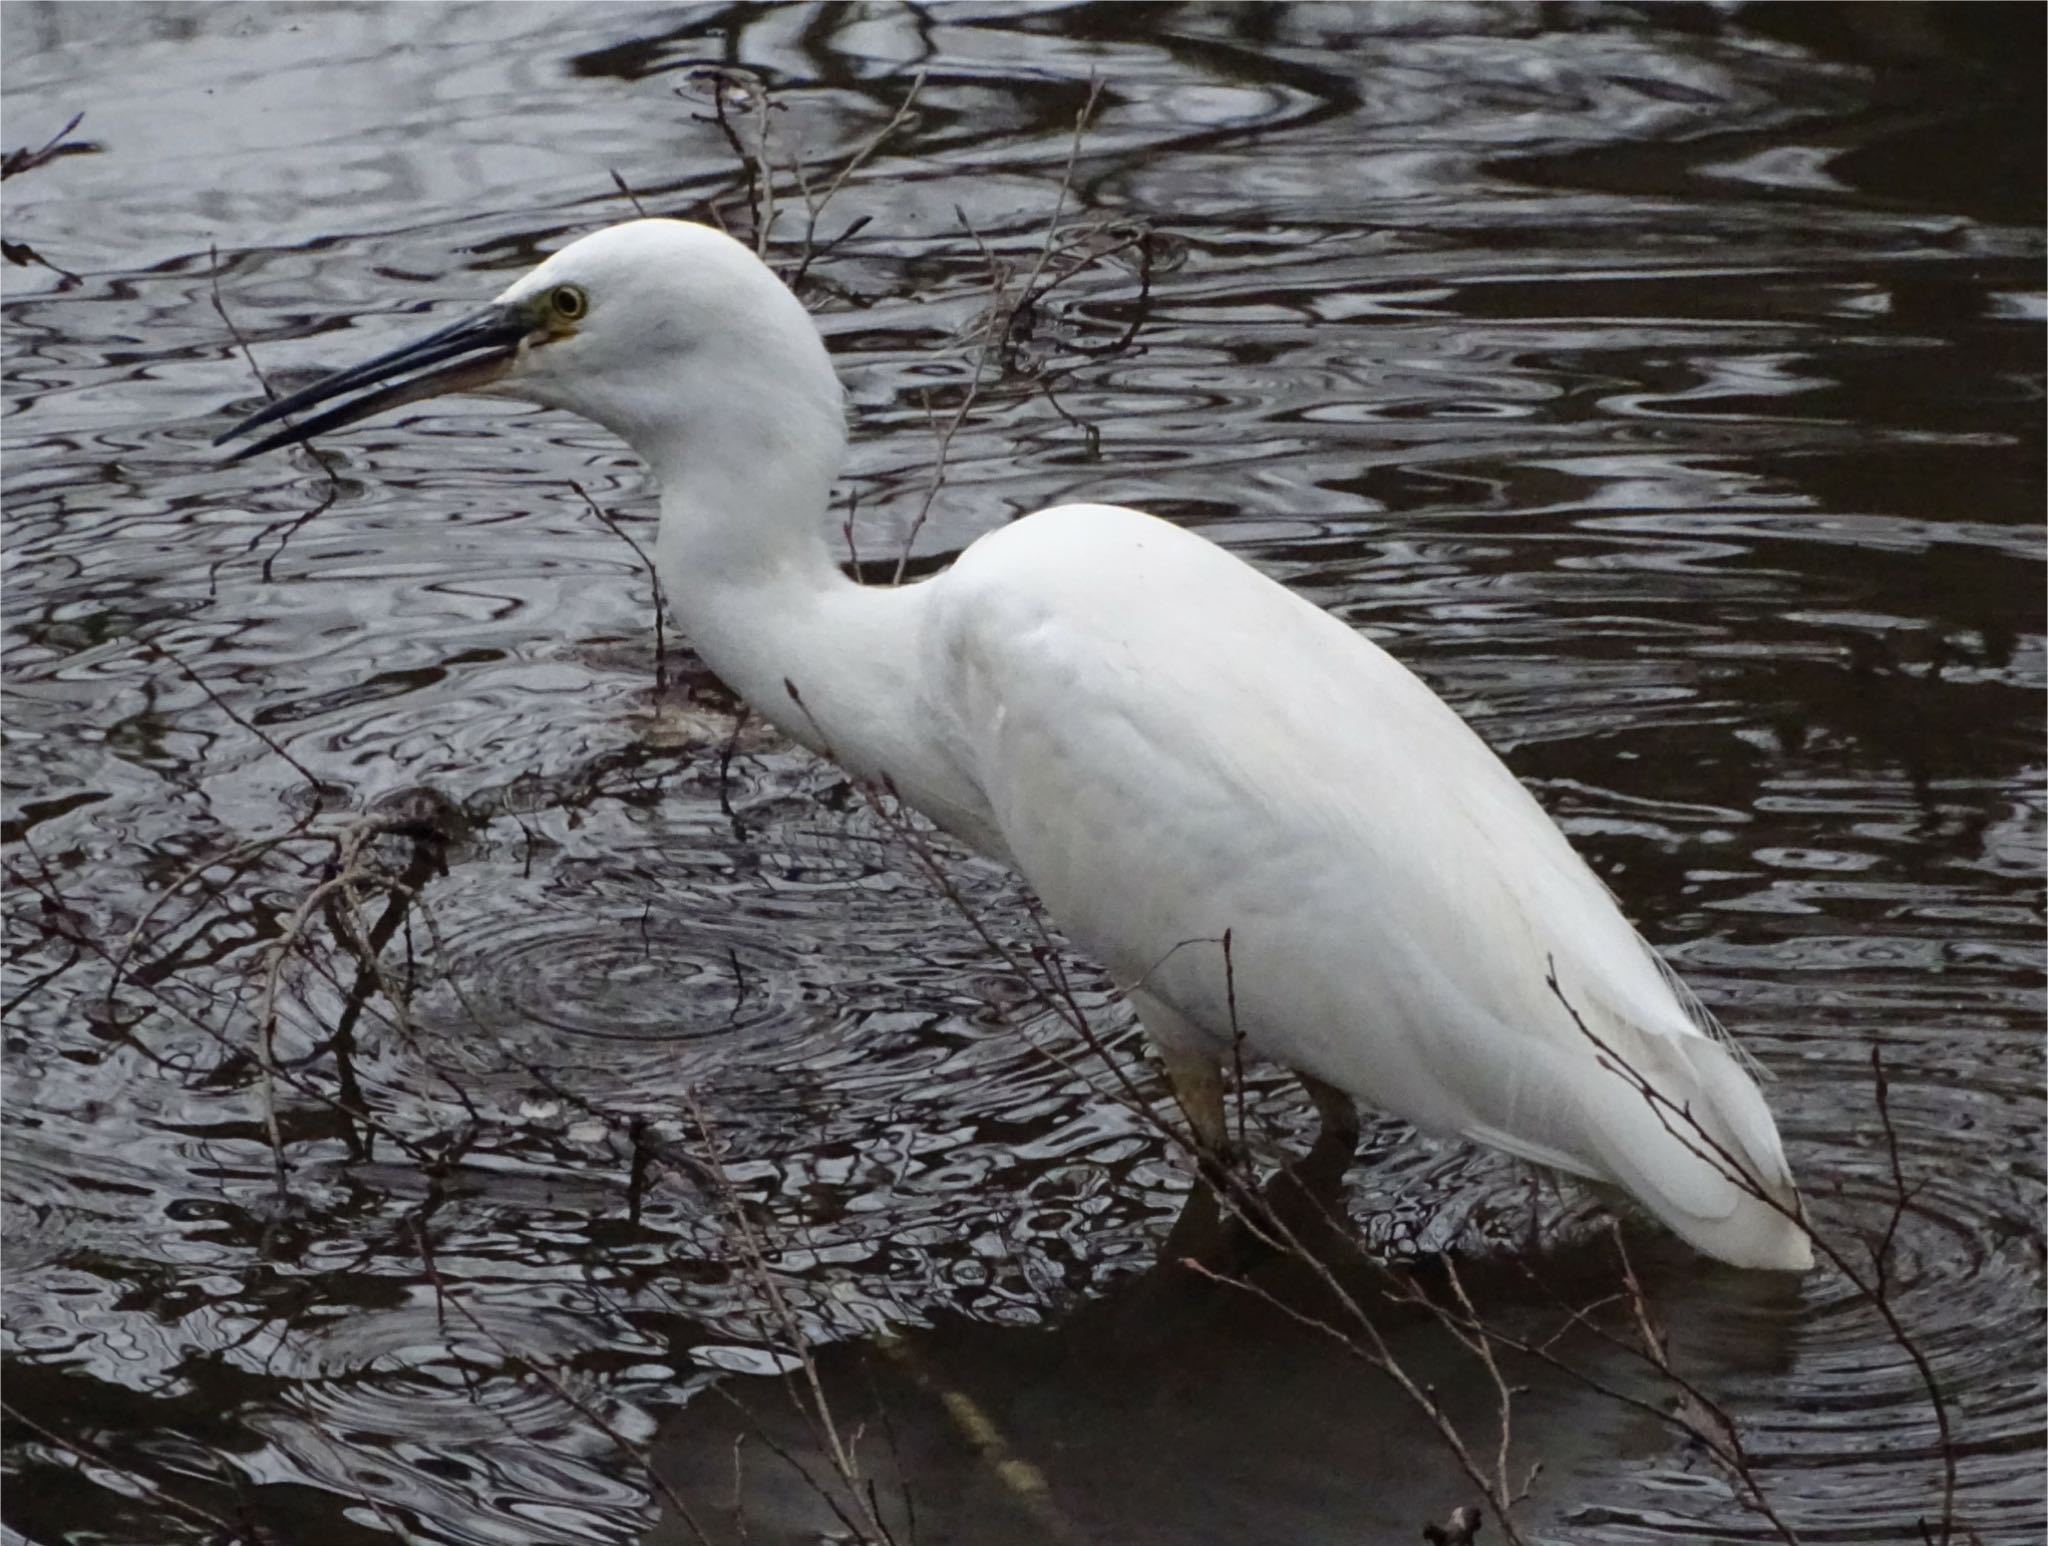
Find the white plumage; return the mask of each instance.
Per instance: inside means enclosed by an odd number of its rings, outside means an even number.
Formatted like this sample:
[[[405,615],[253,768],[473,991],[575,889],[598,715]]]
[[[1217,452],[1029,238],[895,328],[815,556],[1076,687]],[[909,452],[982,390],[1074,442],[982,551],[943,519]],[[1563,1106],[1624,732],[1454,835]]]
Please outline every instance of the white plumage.
[[[904,799],[971,845],[1015,863],[1068,933],[1127,989],[1203,1139],[1221,1142],[1220,1079],[1236,1025],[1249,1049],[1435,1132],[1461,1134],[1532,1161],[1623,1187],[1700,1250],[1744,1266],[1802,1269],[1812,1262],[1791,1177],[1764,1097],[1728,1044],[1661,966],[1534,798],[1447,705],[1381,649],[1205,539],[1127,508],[1076,504],[1037,512],[977,541],[942,575],[905,587],[860,587],[837,568],[826,510],[845,447],[841,394],[820,337],[799,303],[750,252],[716,232],[678,221],[635,221],[576,241],[501,294],[490,313],[308,389],[249,423],[427,364],[456,360],[270,438],[267,446],[440,390],[483,390],[567,408],[612,428],[650,463],[664,490],[657,562],[672,609],[709,664],[769,720],[859,776],[886,777]],[[1548,983],[1601,1042],[1672,1103],[1662,1114],[1593,1045]],[[1726,1173],[1735,1160],[1777,1207]]]

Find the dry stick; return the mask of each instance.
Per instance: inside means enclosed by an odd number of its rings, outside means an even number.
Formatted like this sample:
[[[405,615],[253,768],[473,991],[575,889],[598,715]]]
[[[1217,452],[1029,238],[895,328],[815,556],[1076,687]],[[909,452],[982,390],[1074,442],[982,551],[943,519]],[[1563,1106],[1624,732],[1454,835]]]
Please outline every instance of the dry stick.
[[[1524,1275],[1562,1307],[1567,1319],[1551,1339],[1539,1344],[1490,1327],[1484,1333],[1499,1345],[1534,1358],[1604,1398],[1647,1415],[1705,1449],[1734,1482],[1737,1502],[1766,1519],[1785,1546],[1801,1546],[1801,1536],[1776,1510],[1756,1474],[1754,1462],[1731,1415],[1713,1397],[1670,1363],[1665,1337],[1656,1326],[1645,1293],[1626,1250],[1618,1220],[1608,1220],[1623,1275],[1624,1289],[1582,1308],[1565,1303],[1546,1282],[1524,1264]],[[1602,1344],[1642,1363],[1679,1393],[1681,1409],[1675,1413],[1619,1390],[1554,1354],[1550,1345],[1572,1327],[1583,1330]],[[1593,1312],[1618,1301],[1626,1303],[1638,1334],[1633,1341],[1616,1336],[1593,1318]],[[1689,1414],[1695,1410],[1706,1414],[1712,1425],[1698,1421]]]
[[[1067,340],[1065,350],[1091,360],[1115,357],[1126,351],[1149,316],[1152,274],[1152,249],[1149,230],[1141,228],[1136,234],[1121,239],[1112,246],[1088,252],[1018,304],[1019,314],[1033,310],[1066,280],[1135,246],[1139,254],[1139,292],[1124,330],[1115,340],[1095,346]],[[1086,456],[1091,460],[1100,456],[1101,428],[1069,411],[1054,390],[1054,384],[1075,375],[1077,367],[1049,365],[1033,376],[1035,388],[1063,422],[1083,433]],[[1092,230],[1060,250],[1085,247]]]
[[[1232,945],[1232,929],[1226,928],[1220,938],[1225,980],[1240,1148],[1248,1147],[1244,1069],[1242,1055],[1245,1037],[1238,1015],[1235,972]]]
[[[1928,1397],[1937,1426],[1943,1478],[1939,1546],[1948,1546],[1956,1530],[1955,1501],[1958,1482],[1955,1446],[1945,1397],[1932,1364],[1889,1304],[1888,1293],[1865,1279],[1840,1249],[1807,1222],[1801,1210],[1780,1200],[1693,1116],[1690,1107],[1670,1100],[1591,1028],[1561,990],[1553,958],[1548,965],[1547,983],[1578,1029],[1599,1050],[1604,1064],[1632,1087],[1658,1117],[1663,1129],[1748,1195],[1760,1201],[1798,1228],[1813,1247],[1838,1269],[1880,1317],[1892,1339],[1912,1363]],[[1672,1126],[1674,1116],[1687,1131]]]
[[[1503,1347],[1535,1358],[1602,1397],[1645,1414],[1701,1446],[1724,1469],[1735,1486],[1737,1502],[1765,1518],[1786,1546],[1800,1546],[1801,1537],[1777,1512],[1756,1476],[1754,1465],[1732,1417],[1718,1402],[1670,1363],[1664,1335],[1659,1332],[1625,1246],[1618,1221],[1608,1221],[1623,1273],[1624,1290],[1583,1308],[1565,1304],[1543,1280],[1525,1267],[1525,1275],[1564,1308],[1567,1323],[1548,1341],[1538,1344],[1489,1327],[1485,1333]],[[1551,1343],[1573,1326],[1583,1330],[1604,1345],[1641,1362],[1679,1392],[1681,1411],[1668,1411],[1609,1385],[1551,1352]],[[1591,1313],[1619,1300],[1626,1302],[1638,1333],[1632,1342],[1610,1333]],[[1712,1426],[1688,1415],[1692,1409],[1707,1414]]]
[[[1787,1546],[1800,1546],[1796,1532],[1774,1509],[1759,1482],[1735,1421],[1725,1408],[1690,1380],[1679,1375],[1669,1358],[1668,1339],[1656,1324],[1639,1277],[1628,1254],[1619,1221],[1610,1221],[1610,1231],[1620,1260],[1628,1301],[1646,1357],[1713,1425],[1710,1435],[1705,1424],[1695,1422],[1688,1413],[1681,1420],[1710,1451],[1725,1455],[1741,1488],[1747,1491],[1747,1504],[1770,1520]]]
[[[859,1546],[877,1546],[877,1537],[871,1537],[851,1516],[836,1496],[801,1458],[769,1433],[755,1414],[721,1383],[714,1387],[715,1394],[747,1421],[752,1436],[794,1472],[827,1507],[848,1534],[844,1538]],[[841,1479],[879,1532],[879,1546],[896,1546],[896,1538],[882,1519],[879,1492],[874,1479]],[[812,1433],[814,1443],[821,1443],[817,1425],[801,1402],[792,1400]],[[754,1333],[764,1341],[772,1340],[767,1325],[757,1316],[754,1320]],[[903,1492],[904,1511],[914,1525],[915,1511],[907,1485]],[[745,1432],[735,1439],[735,1449],[748,1436]],[[865,1425],[856,1430],[856,1440],[865,1434]]]
[[[392,1006],[398,1031],[410,1046],[419,1042],[410,1017],[408,995],[398,993],[384,974],[381,954],[404,921],[420,890],[435,873],[446,874],[445,842],[452,833],[412,831],[413,852],[405,870],[384,887],[388,905],[375,925],[364,930],[362,901],[353,884],[344,884],[343,895],[348,904],[346,912],[331,902],[326,910],[331,932],[356,956],[358,972],[330,1038],[342,1097],[354,1104],[364,1104],[353,1067],[353,1031],[374,990]],[[350,1147],[367,1151],[350,1129]],[[473,1121],[478,1115],[464,1094],[463,1101]]]
[[[928,394],[920,394],[927,416],[935,431],[934,464],[918,511],[904,535],[891,583],[901,585],[915,543],[946,480],[951,442],[977,401],[986,370],[1000,337],[1007,336],[1011,315],[1002,311],[1007,302],[1007,273],[957,204],[954,213],[980,249],[989,267],[993,300],[983,325],[972,374],[962,398],[941,428],[933,411]]]
[[[752,714],[751,708],[742,701],[735,715],[733,727],[721,748],[718,763],[718,793],[720,812],[733,823],[736,838],[743,840],[746,834],[745,827],[730,801],[729,777],[731,767],[741,735]]]
[[[223,854],[196,861],[180,874],[146,909],[124,939],[117,952],[107,956],[113,970],[103,1000],[103,1009],[111,1021],[117,1012],[115,996],[123,982],[131,958],[140,945],[144,933],[157,914],[190,883],[203,877],[208,871],[223,866],[238,866],[231,880],[246,872],[247,864],[278,847],[297,841],[322,842],[337,846],[337,839],[304,831],[318,813],[310,811],[287,833],[245,842]]]
[[[313,913],[342,888],[339,879],[318,884],[303,900],[291,916],[283,935],[268,951],[259,1006],[256,1047],[265,1128],[271,1144],[275,1180],[280,1202],[289,1202],[289,1170],[276,1100],[277,1067],[274,1044],[277,1021],[277,1003],[284,961],[298,943]]]
[[[740,164],[745,183],[748,209],[758,232],[760,227],[760,203],[757,187],[757,169],[754,155],[748,150],[727,115],[725,95],[730,79],[724,70],[714,69],[708,72],[712,86],[712,121],[716,125]],[[705,121],[701,114],[692,114],[700,121]],[[719,213],[714,202],[711,207],[714,214]]]
[[[1446,1254],[1444,1262],[1449,1282],[1474,1331],[1472,1339],[1459,1338],[1481,1360],[1496,1391],[1499,1429],[1495,1476],[1501,1497],[1511,1504],[1519,1502],[1527,1496],[1542,1461],[1535,1462],[1518,1490],[1511,1487],[1509,1475],[1512,1394],[1492,1350],[1492,1338],[1483,1324],[1457,1270],[1455,1259]]]
[[[256,1051],[266,1130],[271,1142],[279,1200],[289,1201],[288,1166],[276,1102],[277,1067],[274,1042],[278,1019],[277,1003],[285,960],[301,941],[314,912],[328,909],[336,897],[353,898],[353,888],[374,873],[365,865],[364,852],[376,838],[406,825],[394,814],[373,813],[354,822],[341,837],[335,876],[315,886],[301,901],[288,920],[282,934],[268,949],[257,1017]],[[385,984],[387,995],[396,1006],[397,1000]]]
[[[859,501],[858,489],[849,490],[846,513],[842,521],[841,529],[848,553],[848,561],[855,579],[859,579],[860,561],[856,540],[855,527]]]
[[[1337,1278],[1326,1261],[1304,1244],[1282,1217],[1268,1213],[1254,1213],[1239,1206],[1234,1195],[1226,1199],[1241,1223],[1262,1243],[1309,1268],[1322,1285],[1345,1308],[1370,1340],[1371,1347],[1363,1347],[1321,1319],[1287,1307],[1258,1285],[1221,1275],[1193,1258],[1183,1258],[1183,1266],[1213,1280],[1254,1294],[1305,1326],[1324,1331],[1370,1365],[1380,1368],[1423,1410],[1471,1481],[1481,1490],[1512,1546],[1519,1546],[1522,1540],[1511,1512],[1520,1495],[1497,1491],[1428,1387],[1421,1386],[1401,1367],[1368,1311]],[[1397,1302],[1402,1296],[1386,1294]]]
[[[869,1538],[841,1504],[837,1495],[826,1486],[805,1462],[770,1434],[751,1411],[721,1384],[713,1387],[716,1394],[733,1410],[746,1418],[753,1437],[775,1457],[787,1465],[828,1508],[858,1546],[867,1546]],[[819,1442],[817,1426],[800,1402],[795,1405],[812,1431],[814,1442]],[[757,1317],[754,1321],[755,1334],[765,1342],[771,1340],[766,1327]],[[736,1446],[749,1435],[742,1433],[735,1440]],[[873,1500],[869,1497],[870,1512],[876,1512],[872,1507]]]
[[[632,205],[637,215],[643,218],[647,218],[647,211],[634,191],[616,169],[608,168],[607,170],[612,182],[618,190]]]
[[[916,540],[945,481],[952,440],[976,402],[998,336],[1006,336],[1010,323],[1003,310],[1007,300],[1007,272],[970,222],[963,209],[955,205],[955,216],[975,241],[989,267],[992,302],[981,324],[981,336],[972,374],[962,398],[942,427],[932,408],[929,393],[920,393],[920,400],[935,434],[933,468],[918,511],[903,537],[891,583],[901,585]],[[996,323],[1003,318],[1000,334]]]
[[[653,588],[656,642],[656,692],[659,696],[666,691],[667,677],[664,615],[665,599],[659,575],[655,565],[641,545],[607,512],[603,510],[578,481],[568,480],[567,486],[575,492],[594,516],[632,549],[647,572]]]
[[[1025,282],[1024,289],[1026,304],[1030,303],[1036,284],[1053,255],[1056,237],[1071,189],[1081,147],[1103,89],[1100,77],[1092,77],[1089,93],[1077,115],[1063,174],[1058,190],[1054,211],[1047,227],[1044,242],[1037,261]]]
[[[1099,78],[1092,80],[1088,97],[1077,114],[1062,178],[1038,258],[1024,283],[1020,302],[1008,308],[1007,276],[965,214],[956,206],[956,215],[991,265],[994,299],[968,386],[951,416],[939,427],[927,396],[924,405],[937,433],[933,471],[918,511],[903,538],[892,582],[902,584],[913,547],[945,482],[951,443],[977,400],[989,359],[1008,338],[1018,316],[1034,302],[1034,289],[1054,251],[1059,228],[1071,190],[1079,153],[1103,87]]]
[[[1879,1293],[1888,1292],[1887,1263],[1895,1237],[1911,1199],[1919,1191],[1918,1187],[1909,1188],[1903,1174],[1896,1131],[1889,1107],[1889,1079],[1883,1063],[1880,1047],[1873,1042],[1871,1053],[1876,1105],[1885,1139],[1894,1192],[1894,1202],[1885,1230],[1871,1251],[1874,1279]]]
[[[801,160],[797,163],[800,185],[807,207],[807,223],[800,262],[788,282],[792,289],[804,279],[819,253],[814,244],[817,227],[825,209],[849,179],[895,132],[905,122],[926,78],[925,72],[920,69],[891,117],[877,132],[859,146],[814,200],[803,178],[804,172]],[[836,246],[865,223],[863,218],[840,235],[830,246]]]
[[[1154,262],[1150,230],[1144,230],[1114,246],[1092,254],[1085,262],[1075,265],[1046,286],[1039,296],[1041,300],[1066,279],[1123,251],[1135,248],[1139,256],[1139,292],[1133,303],[1132,315],[1122,335],[1107,344],[1089,345],[1071,342],[1065,346],[1073,352],[1090,357],[1114,357],[1126,350],[1149,315]]]

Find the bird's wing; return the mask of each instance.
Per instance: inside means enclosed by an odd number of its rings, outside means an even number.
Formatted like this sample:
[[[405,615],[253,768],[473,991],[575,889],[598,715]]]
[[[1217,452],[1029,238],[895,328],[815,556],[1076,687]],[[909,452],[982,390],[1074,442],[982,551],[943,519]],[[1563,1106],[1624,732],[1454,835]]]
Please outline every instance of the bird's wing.
[[[1790,1189],[1775,1128],[1757,1090],[1724,1047],[1704,1033],[1605,889],[1522,785],[1441,699],[1374,644],[1205,540],[1139,513],[1099,505],[1041,511],[975,544],[940,582],[927,643],[932,679],[1010,855],[1079,945],[1211,1036],[1220,1051],[1238,1031],[1251,1047],[1430,1128],[1463,1133],[1548,1164],[1624,1183],[1661,1211],[1709,1218],[1738,1210],[1725,1179],[1680,1149],[1643,1097],[1603,1066],[1592,1037],[1691,1110],[1745,1166]]]

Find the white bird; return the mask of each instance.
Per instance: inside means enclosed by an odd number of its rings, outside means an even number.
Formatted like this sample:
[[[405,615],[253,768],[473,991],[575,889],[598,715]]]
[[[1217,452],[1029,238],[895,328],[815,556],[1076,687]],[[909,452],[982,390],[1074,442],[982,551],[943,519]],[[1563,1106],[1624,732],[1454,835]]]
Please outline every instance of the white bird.
[[[1129,996],[1202,1146],[1224,1152],[1223,1076],[1235,1043],[1297,1072],[1338,1136],[1356,1138],[1355,1096],[1434,1133],[1461,1135],[1547,1167],[1622,1187],[1697,1249],[1740,1266],[1803,1270],[1812,1264],[1796,1191],[1766,1100],[1727,1039],[1651,951],[1533,797],[1447,704],[1376,645],[1208,540],[1132,509],[1082,503],[1044,509],[978,539],[946,571],[914,585],[862,586],[837,565],[827,508],[847,441],[841,385],[804,306],[751,252],[718,231],[678,220],[634,220],[578,239],[511,285],[481,314],[270,404],[229,436],[361,387],[373,389],[246,448],[242,456],[294,442],[396,404],[459,390],[566,408],[615,432],[650,465],[662,490],[656,567],[676,620],[719,676],[781,731],[860,778],[879,781],[969,846],[1014,864],[1076,944],[1099,959]]]

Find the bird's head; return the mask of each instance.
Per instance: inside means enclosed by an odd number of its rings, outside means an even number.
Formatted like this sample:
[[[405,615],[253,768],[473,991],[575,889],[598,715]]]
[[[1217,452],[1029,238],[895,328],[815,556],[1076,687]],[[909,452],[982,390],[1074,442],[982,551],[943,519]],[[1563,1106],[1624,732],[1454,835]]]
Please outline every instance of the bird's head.
[[[754,254],[717,230],[678,220],[644,219],[613,226],[573,242],[524,275],[478,313],[361,364],[331,373],[239,422],[219,438],[220,443],[337,398],[344,400],[237,450],[236,460],[340,428],[387,408],[456,392],[508,397],[575,412],[613,430],[658,466],[690,457],[693,446],[718,445],[729,455],[743,426],[763,455],[786,449],[778,440],[837,453],[844,436],[840,390],[820,337],[802,305]]]

